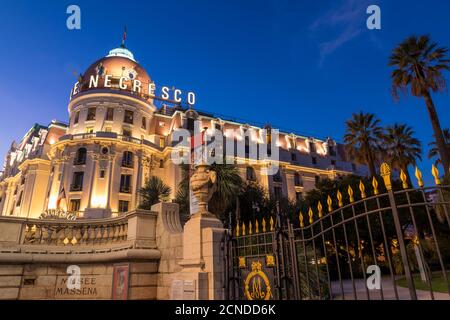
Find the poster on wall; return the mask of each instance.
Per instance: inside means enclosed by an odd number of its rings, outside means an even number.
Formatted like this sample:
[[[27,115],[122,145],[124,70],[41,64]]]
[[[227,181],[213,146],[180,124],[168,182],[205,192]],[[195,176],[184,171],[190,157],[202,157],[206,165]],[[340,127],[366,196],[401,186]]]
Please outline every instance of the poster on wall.
[[[112,294],[112,300],[128,300],[129,274],[129,264],[121,264],[119,265],[114,265],[113,277]]]

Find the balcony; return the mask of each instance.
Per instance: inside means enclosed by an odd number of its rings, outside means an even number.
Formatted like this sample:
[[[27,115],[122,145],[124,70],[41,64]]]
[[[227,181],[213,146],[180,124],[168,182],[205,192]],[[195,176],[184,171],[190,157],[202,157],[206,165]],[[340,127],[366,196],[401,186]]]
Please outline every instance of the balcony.
[[[85,133],[77,134],[73,135],[69,134],[64,135],[59,138],[59,142],[60,141],[81,140],[97,138],[111,139],[115,139],[126,142],[140,145],[144,145],[158,149],[162,149],[157,145],[149,141],[140,139],[125,135],[118,134],[114,132],[107,132],[99,131],[94,133]]]

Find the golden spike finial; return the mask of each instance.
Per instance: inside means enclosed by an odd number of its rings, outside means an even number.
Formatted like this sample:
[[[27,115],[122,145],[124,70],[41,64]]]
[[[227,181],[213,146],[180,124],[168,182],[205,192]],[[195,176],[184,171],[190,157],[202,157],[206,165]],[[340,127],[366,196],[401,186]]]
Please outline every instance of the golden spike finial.
[[[407,176],[405,172],[403,171],[405,170],[401,170],[400,176],[401,182],[402,180],[402,185],[404,189],[408,189],[409,186],[408,185]]]
[[[343,207],[343,200],[342,202],[343,198],[341,192],[338,190],[337,194],[338,204],[339,207]]]
[[[246,229],[244,221],[242,224],[242,235],[245,236],[246,234]]]
[[[437,167],[433,164],[432,167],[432,174],[435,180],[436,185],[440,185],[441,183],[439,175],[439,171]]]
[[[332,205],[332,200],[330,196],[328,195],[327,199],[328,211],[330,214],[333,210]]]
[[[313,222],[313,212],[311,207],[309,207],[308,216],[309,214],[309,223],[312,224]]]
[[[365,189],[364,182],[363,184],[362,180],[360,180],[359,187],[361,194],[361,198],[364,199],[366,198]]]
[[[250,220],[249,225],[249,235],[252,235],[253,230],[252,226],[252,222]]]
[[[415,175],[418,181],[418,185],[419,187],[423,187],[424,185],[422,177],[422,174],[418,167],[416,165],[415,174]]]
[[[274,229],[274,222],[273,217],[270,217],[270,231],[273,231]]]
[[[257,235],[259,232],[259,224],[257,219],[256,218],[255,225],[255,231]]]
[[[266,221],[264,217],[263,216],[262,223],[262,230],[265,234],[266,230]]]
[[[317,206],[318,212],[318,217],[321,218],[322,218],[323,214],[323,208],[321,202],[319,201]]]
[[[304,218],[302,212],[300,211],[299,215],[299,219],[300,227],[303,228],[304,226]]]
[[[348,189],[348,194],[350,199],[350,203],[353,203],[354,201],[354,194],[353,190],[349,184]]]
[[[239,222],[236,226],[236,236],[238,237],[240,235],[239,232],[240,231]]]
[[[374,177],[373,176],[372,185],[374,189],[374,194],[377,195],[379,194],[378,186],[378,182],[376,178]]]
[[[380,168],[380,172],[382,177],[384,181],[385,186],[388,191],[392,190],[391,179],[391,170],[390,166],[386,163],[383,163]]]

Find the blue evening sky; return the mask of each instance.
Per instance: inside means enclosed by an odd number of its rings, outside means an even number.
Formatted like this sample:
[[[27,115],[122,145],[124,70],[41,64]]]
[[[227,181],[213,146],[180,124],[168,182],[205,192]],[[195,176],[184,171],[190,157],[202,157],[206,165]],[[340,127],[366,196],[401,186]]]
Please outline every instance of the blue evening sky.
[[[4,156],[12,140],[19,140],[35,122],[46,125],[53,119],[68,121],[67,105],[70,90],[76,79],[73,72],[81,73],[93,62],[120,44],[123,26],[128,25],[127,46],[146,69],[157,85],[166,85],[196,92],[198,109],[261,123],[270,122],[273,126],[321,138],[330,136],[341,142],[345,130],[344,122],[354,112],[363,110],[375,113],[386,124],[405,122],[413,127],[425,146],[422,168],[427,179],[431,184],[430,163],[426,156],[427,144],[431,140],[432,130],[423,100],[410,97],[402,98],[398,104],[391,99],[388,59],[391,49],[410,34],[431,34],[433,39],[443,45],[450,47],[450,2],[439,0],[418,1],[406,0],[387,1],[373,0],[270,1],[266,0],[188,1],[24,1],[16,0],[1,2],[0,9],[1,50],[0,101],[0,153]],[[443,127],[450,127],[450,99],[447,93],[433,95]],[[382,13],[382,30],[367,30],[366,25],[366,9],[369,4],[380,5]],[[81,30],[67,30],[66,25],[66,7],[74,3],[81,7]]]

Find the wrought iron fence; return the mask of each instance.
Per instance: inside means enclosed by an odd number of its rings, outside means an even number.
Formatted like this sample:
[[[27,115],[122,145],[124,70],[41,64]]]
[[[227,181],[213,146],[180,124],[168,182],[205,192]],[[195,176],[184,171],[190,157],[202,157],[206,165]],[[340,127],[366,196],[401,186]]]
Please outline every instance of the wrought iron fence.
[[[420,299],[450,299],[450,217],[450,187],[442,184],[436,166],[432,171],[436,184],[432,187],[425,187],[419,169],[415,173],[419,188],[412,188],[409,179],[403,171],[400,175],[400,185],[393,187],[390,168],[386,163],[381,166],[381,177],[374,178],[370,187],[361,182],[357,188],[348,187],[345,191],[337,190],[335,196],[326,196],[326,203],[318,202],[315,208],[310,207],[308,211],[296,214],[281,212],[278,206],[275,216],[245,222],[231,223],[223,241],[225,272],[225,297],[229,299]]]

